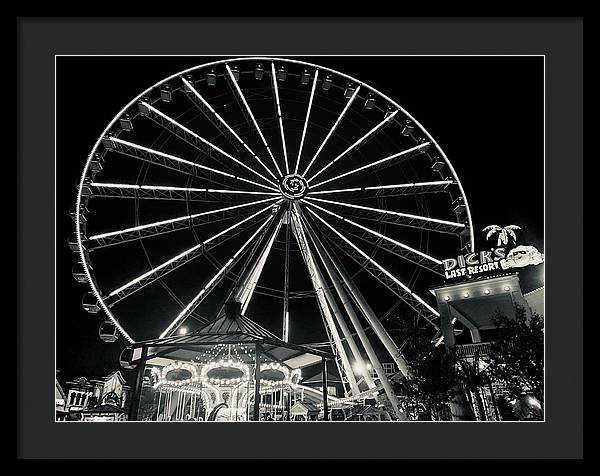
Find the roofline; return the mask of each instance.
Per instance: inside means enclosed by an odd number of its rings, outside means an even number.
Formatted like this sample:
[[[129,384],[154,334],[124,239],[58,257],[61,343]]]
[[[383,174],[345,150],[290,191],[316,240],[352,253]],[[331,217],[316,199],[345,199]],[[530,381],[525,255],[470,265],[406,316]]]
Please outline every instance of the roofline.
[[[116,370],[108,374],[107,376],[103,377],[102,383],[106,382],[109,379],[115,374],[119,374],[117,376],[119,379],[122,385],[128,382],[126,380],[123,376],[120,370]]]
[[[509,274],[500,275],[496,275],[472,279],[465,281],[460,281],[434,286],[429,287],[428,290],[434,294],[436,290],[451,288],[449,287],[467,286],[472,285],[478,283],[489,281],[497,279],[515,278],[519,281],[519,276],[518,272],[507,273]]]
[[[542,284],[542,285],[528,292],[523,294],[523,296],[527,296],[535,292],[545,288],[545,284]]]
[[[56,384],[57,388],[58,386],[59,393],[63,398],[63,400],[66,400],[67,396],[65,392],[57,378],[55,378]]]
[[[250,336],[250,340],[231,343],[231,345],[242,344],[267,344],[286,348],[321,357],[330,360],[336,359],[334,354],[309,347],[295,344],[291,344],[278,339],[253,336],[245,333],[225,333],[221,334],[205,334],[205,335],[218,337],[238,334]],[[168,336],[167,338],[137,342],[131,345],[132,350],[144,347],[191,347],[198,346],[198,347],[222,344],[222,342],[212,342],[210,341],[198,343],[191,342],[179,343],[173,343],[168,340],[173,338]],[[135,361],[140,359],[132,359]]]
[[[134,349],[145,347],[158,347],[184,345],[215,345],[223,342],[214,342],[208,341],[200,343],[188,342],[184,343],[178,342],[172,342],[174,339],[194,336],[192,334],[185,336],[170,336],[168,337],[135,342],[130,347]],[[210,336],[216,338],[224,336],[246,335],[252,339],[250,340],[259,340],[263,338],[243,332],[229,332],[225,333],[215,333],[197,334],[196,337],[203,336]]]

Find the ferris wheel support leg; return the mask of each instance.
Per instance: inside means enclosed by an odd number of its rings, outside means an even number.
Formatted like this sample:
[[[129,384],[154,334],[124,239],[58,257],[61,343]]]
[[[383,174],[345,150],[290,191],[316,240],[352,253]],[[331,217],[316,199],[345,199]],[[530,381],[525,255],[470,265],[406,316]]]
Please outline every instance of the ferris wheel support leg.
[[[241,281],[242,285],[235,294],[235,299],[242,303],[242,315],[246,312],[255,289],[262,273],[265,264],[274,242],[281,228],[281,221],[280,219],[272,235],[255,263],[246,275]]]
[[[351,349],[351,353],[354,357],[355,361],[359,363],[363,361],[362,356],[351,333],[344,320],[341,311],[332,294],[325,285],[323,289],[327,301],[339,326],[346,341]],[[368,372],[362,375],[370,389],[376,386]]]
[[[308,227],[309,238],[310,237],[327,273],[330,278],[339,297],[364,348],[367,353],[370,362],[376,370],[378,376],[383,375],[378,372],[376,367],[381,365],[370,343],[354,309],[351,304],[351,300],[344,290],[342,285],[332,266],[330,259],[326,256],[321,242],[315,235],[312,229]],[[366,374],[365,380],[370,388],[374,388],[375,384],[369,374]],[[361,354],[355,351],[356,356]]]
[[[375,333],[393,359],[399,369],[405,377],[410,377],[407,364],[399,349],[366,300],[349,276],[347,272],[339,262],[332,260],[337,271],[344,283],[348,292],[353,298],[359,307]],[[331,255],[327,252],[327,253],[331,260]]]
[[[348,356],[339,335],[334,318],[331,313],[326,295],[326,288],[323,277],[308,246],[308,242],[301,223],[299,207],[294,203],[294,210],[292,217],[294,224],[294,232],[299,245],[305,263],[308,269],[312,284],[316,294],[318,304],[329,328],[336,348],[339,354],[344,372],[348,379],[352,394],[356,394],[360,393]],[[360,353],[356,358],[361,359]]]
[[[347,313],[360,340],[374,369],[395,412],[397,417],[402,420],[407,419],[405,415],[400,409],[397,397],[391,386],[383,368],[352,306],[350,298],[344,289],[341,279],[335,272],[332,265],[331,258],[320,242],[309,227],[309,233],[312,239],[318,254],[322,261],[327,272],[330,277]]]
[[[342,313],[333,295],[328,286],[323,285],[323,292],[337,322],[356,362],[360,363],[363,360],[362,355],[345,321]],[[313,235],[310,229],[307,229],[308,235],[316,249],[318,254],[321,258],[329,275],[332,276],[327,267],[318,248]],[[365,372],[363,376],[369,388],[374,388],[375,384],[369,373]],[[318,274],[321,282],[325,285],[325,281],[319,269]]]

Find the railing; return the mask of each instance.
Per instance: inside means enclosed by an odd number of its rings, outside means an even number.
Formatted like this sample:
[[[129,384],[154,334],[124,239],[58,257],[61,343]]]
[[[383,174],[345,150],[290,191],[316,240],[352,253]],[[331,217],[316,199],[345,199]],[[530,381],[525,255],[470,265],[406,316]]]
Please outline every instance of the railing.
[[[457,357],[463,358],[470,357],[474,357],[476,354],[480,356],[487,355],[491,352],[491,342],[479,342],[481,343],[476,343],[456,345],[454,348]]]

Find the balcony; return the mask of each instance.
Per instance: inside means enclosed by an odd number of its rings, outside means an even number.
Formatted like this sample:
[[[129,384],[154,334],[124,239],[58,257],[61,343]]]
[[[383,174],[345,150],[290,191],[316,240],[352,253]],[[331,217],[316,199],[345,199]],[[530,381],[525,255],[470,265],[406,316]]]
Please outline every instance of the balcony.
[[[477,343],[465,344],[455,346],[454,349],[457,357],[461,358],[465,358],[474,357],[476,354],[480,356],[484,356],[489,354],[491,350],[491,342],[481,342]]]

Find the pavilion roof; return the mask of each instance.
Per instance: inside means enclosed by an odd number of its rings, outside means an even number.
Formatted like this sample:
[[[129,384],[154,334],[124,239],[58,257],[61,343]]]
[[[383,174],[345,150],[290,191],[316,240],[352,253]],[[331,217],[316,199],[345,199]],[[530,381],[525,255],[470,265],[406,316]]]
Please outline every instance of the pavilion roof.
[[[302,345],[285,342],[269,331],[245,316],[240,315],[234,316],[223,315],[212,322],[186,335],[178,335],[138,342],[132,345],[133,349],[149,348],[149,358],[158,354],[167,358],[185,360],[191,360],[194,354],[204,347],[210,347],[221,344],[244,345],[260,344],[264,354],[271,359],[284,363],[293,369],[317,363],[322,358],[333,359],[334,355],[307,345]],[[134,352],[134,362],[139,359],[141,353]]]

